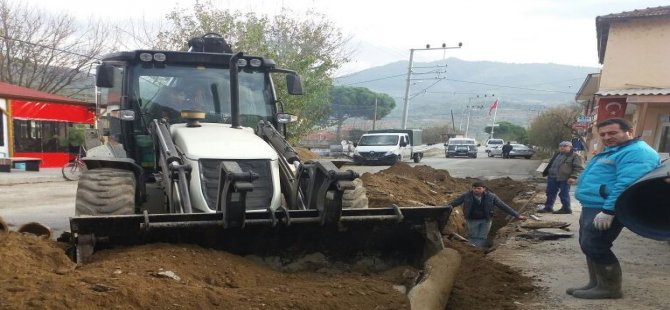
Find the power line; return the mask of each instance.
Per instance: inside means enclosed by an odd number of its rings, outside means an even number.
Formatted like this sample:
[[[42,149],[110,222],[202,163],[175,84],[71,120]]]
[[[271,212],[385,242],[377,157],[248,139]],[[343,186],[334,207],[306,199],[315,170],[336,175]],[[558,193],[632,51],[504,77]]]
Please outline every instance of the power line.
[[[513,86],[505,85],[494,84],[478,82],[474,82],[461,80],[451,79],[445,78],[446,80],[463,83],[481,85],[490,86],[504,88],[520,89],[524,90],[528,90],[544,92],[551,92],[569,94],[574,94],[573,92],[569,92],[552,90],[537,89],[522,87]]]
[[[97,60],[101,60],[101,59],[94,56],[89,55],[85,55],[74,52],[69,51],[54,47],[44,45],[27,41],[18,39],[11,38],[7,36],[3,36],[2,39],[7,40],[14,41],[26,44],[40,47],[65,53],[74,55],[86,58],[89,58]]]
[[[434,86],[438,83],[445,79],[444,78],[440,78],[435,82],[422,90],[412,95],[409,99],[412,99],[418,96],[418,95],[426,93],[426,91]]]
[[[504,88],[516,89],[532,91],[545,92],[559,93],[568,94],[575,94],[572,92],[554,90],[538,89],[525,87],[505,85],[477,82],[461,80],[445,78],[440,78],[450,81],[471,84],[488,86]],[[382,80],[388,79],[406,75],[404,74],[399,74],[397,75],[387,76],[375,79],[368,80],[345,84],[342,85],[345,86],[360,84]],[[546,84],[554,82],[546,82],[544,83],[528,84],[531,85],[539,85]],[[452,93],[456,94],[456,92],[441,92],[429,92],[432,93]],[[576,80],[577,79],[563,80],[561,81],[567,81]],[[468,94],[463,92],[462,94]]]
[[[401,76],[405,76],[405,74],[399,74],[397,75],[389,76],[375,79],[363,81],[356,82],[347,84],[343,84],[343,86],[346,86],[359,84],[371,82],[388,79]]]

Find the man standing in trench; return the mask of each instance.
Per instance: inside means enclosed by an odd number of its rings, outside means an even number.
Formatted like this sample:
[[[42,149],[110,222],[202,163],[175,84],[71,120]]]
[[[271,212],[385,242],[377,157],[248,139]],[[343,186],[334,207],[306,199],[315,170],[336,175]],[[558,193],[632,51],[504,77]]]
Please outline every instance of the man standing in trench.
[[[515,218],[515,219],[525,221],[527,218],[517,212],[502,201],[498,196],[493,193],[488,191],[484,183],[479,181],[472,183],[472,190],[463,193],[447,204],[451,206],[457,206],[463,204],[463,211],[468,227],[468,237],[471,243],[476,246],[482,248],[488,248],[488,243],[487,238],[491,227],[493,214],[495,207],[499,208]]]
[[[622,274],[618,259],[611,250],[614,241],[624,227],[615,216],[615,202],[621,193],[638,179],[656,168],[660,165],[660,158],[657,152],[643,141],[633,137],[632,126],[629,121],[619,118],[612,118],[597,124],[598,132],[605,147],[603,151],[594,156],[589,162],[579,179],[575,196],[582,206],[582,212],[580,218],[579,242],[583,253],[585,254],[589,273],[589,283],[583,287],[566,289],[566,293],[578,298],[591,299],[622,298],[621,288]]]

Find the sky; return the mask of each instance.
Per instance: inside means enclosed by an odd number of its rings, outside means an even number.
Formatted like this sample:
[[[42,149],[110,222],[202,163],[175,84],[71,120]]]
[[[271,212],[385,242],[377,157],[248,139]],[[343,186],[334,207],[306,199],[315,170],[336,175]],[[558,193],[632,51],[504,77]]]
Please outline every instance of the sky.
[[[278,14],[283,7],[291,9],[295,14],[302,15],[310,8],[323,13],[349,38],[349,49],[353,51],[350,62],[337,72],[341,75],[392,62],[409,60],[410,50],[424,48],[428,44],[436,48],[444,43],[448,47],[455,47],[462,42],[462,48],[442,50],[419,50],[414,52],[414,62],[426,62],[452,57],[473,61],[493,61],[511,63],[549,63],[593,67],[599,67],[597,56],[595,18],[602,15],[665,5],[670,5],[669,1],[649,0],[415,0],[408,1],[352,0],[211,0],[215,7],[251,11],[272,15]],[[103,1],[77,0],[20,0],[55,13],[68,13],[84,21],[92,17],[123,21],[130,19],[160,20],[168,12],[175,8],[188,9],[196,0],[125,0]]]

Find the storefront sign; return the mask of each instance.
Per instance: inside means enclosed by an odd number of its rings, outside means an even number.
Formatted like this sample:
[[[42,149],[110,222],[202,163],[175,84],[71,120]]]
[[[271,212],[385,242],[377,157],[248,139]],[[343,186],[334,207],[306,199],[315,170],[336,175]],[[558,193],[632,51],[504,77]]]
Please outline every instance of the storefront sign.
[[[590,124],[588,123],[582,123],[576,122],[578,123],[573,123],[572,128],[575,129],[584,129],[588,128]]]
[[[593,117],[589,116],[579,115],[581,116],[577,116],[577,123],[591,123],[593,119],[591,118]]]

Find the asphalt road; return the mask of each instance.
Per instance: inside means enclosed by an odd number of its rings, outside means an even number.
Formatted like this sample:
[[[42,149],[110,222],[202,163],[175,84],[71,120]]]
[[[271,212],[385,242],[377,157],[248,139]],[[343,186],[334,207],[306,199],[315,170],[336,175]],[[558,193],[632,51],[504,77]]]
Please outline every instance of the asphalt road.
[[[0,217],[2,217],[12,230],[18,229],[20,225],[30,222],[37,222],[46,225],[52,229],[54,238],[58,236],[64,231],[69,229],[69,223],[68,218],[74,215],[75,198],[77,182],[65,181],[60,181],[56,182],[51,182],[9,185],[0,186],[0,197],[2,197],[0,205]]]
[[[411,161],[405,162],[412,166],[421,165],[427,165],[437,169],[446,169],[453,177],[470,177],[484,179],[488,179],[504,177],[509,177],[515,180],[524,180],[539,176],[539,174],[535,171],[540,164],[542,160],[532,159],[503,159],[499,157],[489,158],[485,152],[483,147],[479,147],[478,158],[445,158],[443,150],[439,149],[432,150],[422,159],[420,163],[415,163]],[[346,165],[341,169],[350,169],[359,173],[370,172],[376,172],[390,167],[386,165],[378,166],[366,166]]]

